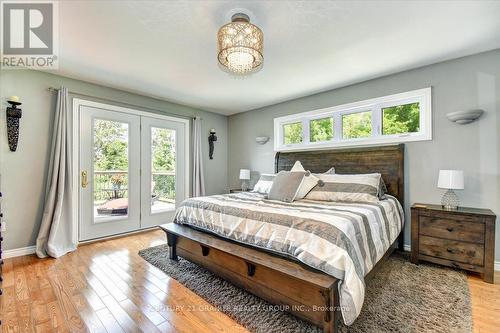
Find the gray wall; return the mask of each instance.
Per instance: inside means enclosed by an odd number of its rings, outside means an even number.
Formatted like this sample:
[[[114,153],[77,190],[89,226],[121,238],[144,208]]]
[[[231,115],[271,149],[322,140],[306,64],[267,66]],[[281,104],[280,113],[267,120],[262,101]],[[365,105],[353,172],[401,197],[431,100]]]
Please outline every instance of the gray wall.
[[[0,160],[1,190],[4,195],[2,207],[8,228],[4,234],[4,249],[12,249],[34,245],[42,215],[52,127],[56,98],[56,94],[47,90],[50,86],[58,88],[62,85],[72,91],[109,100],[141,106],[161,110],[167,113],[188,116],[200,116],[203,120],[203,131],[208,137],[209,128],[216,128],[218,139],[213,161],[208,159],[208,140],[204,152],[205,179],[208,195],[227,191],[227,117],[151,98],[42,72],[18,70],[5,70],[0,72],[0,93],[2,113],[0,120]],[[23,115],[21,122],[19,147],[16,152],[9,152],[6,136],[5,116],[6,98],[12,95],[18,95],[22,100]]]
[[[500,181],[499,176],[500,154],[500,114],[500,50],[489,52],[421,68],[298,99],[229,117],[229,122],[226,117],[163,101],[41,72],[13,70],[0,72],[0,93],[2,111],[7,105],[5,98],[11,95],[18,95],[23,99],[20,141],[18,151],[13,153],[8,150],[5,125],[5,116],[0,116],[0,159],[1,189],[5,195],[2,205],[7,223],[7,231],[5,235],[5,249],[17,248],[34,245],[42,212],[55,97],[54,93],[48,92],[46,87],[63,85],[74,91],[102,98],[188,116],[198,115],[204,119],[204,132],[213,127],[217,129],[218,138],[214,160],[208,160],[207,152],[208,148],[204,150],[207,190],[209,194],[226,192],[228,183],[233,187],[239,187],[238,172],[239,168],[249,168],[256,172],[273,172],[274,155],[273,146],[273,121],[275,117],[431,86],[433,87],[433,114],[434,140],[426,142],[407,143],[406,160],[406,201],[408,205],[415,202],[439,202],[442,191],[436,188],[437,173],[440,168],[464,169],[466,177],[466,189],[458,193],[464,205],[489,208],[500,214]],[[463,126],[451,123],[445,118],[445,114],[454,110],[481,108],[488,111],[478,122]],[[268,135],[272,139],[264,146],[255,143],[255,136]],[[497,222],[496,261],[500,260],[500,227]],[[406,239],[409,244],[409,229],[407,224]]]
[[[260,172],[273,172],[274,157],[273,144],[273,119],[277,117],[421,88],[432,86],[433,136],[432,141],[410,143],[406,145],[406,188],[407,218],[410,204],[417,202],[432,203],[439,203],[443,191],[436,188],[438,169],[463,169],[465,173],[465,190],[458,193],[464,206],[491,208],[496,214],[500,214],[500,180],[499,176],[500,154],[500,49],[490,52],[441,63],[384,77],[259,109],[235,115],[229,117],[229,183],[231,187],[238,187],[238,169],[245,168]],[[475,108],[485,109],[486,113],[476,122],[466,125],[457,125],[447,120],[445,113]],[[497,222],[496,235],[496,261],[500,260],[500,223]],[[270,136],[271,140],[266,145],[258,145],[255,141],[255,136]],[[410,241],[409,218],[405,228],[406,244]]]

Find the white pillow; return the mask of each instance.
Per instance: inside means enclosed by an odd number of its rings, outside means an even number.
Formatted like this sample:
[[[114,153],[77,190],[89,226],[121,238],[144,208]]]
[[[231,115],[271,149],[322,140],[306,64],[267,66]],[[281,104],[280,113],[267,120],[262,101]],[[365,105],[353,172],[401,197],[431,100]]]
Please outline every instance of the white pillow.
[[[322,201],[340,201],[363,202],[375,202],[379,200],[378,193],[379,193],[381,174],[379,173],[374,173],[372,174],[341,174],[323,174],[319,175],[320,181],[316,187],[307,194],[306,199]]]
[[[335,174],[336,172],[334,167],[332,167],[327,171],[323,173],[325,174]]]
[[[318,177],[323,174],[335,174],[335,168],[333,167],[332,166],[329,170],[323,173],[316,173],[314,174],[317,178]]]
[[[300,161],[296,161],[290,171],[293,172],[304,172],[306,171],[302,165]]]
[[[300,161],[296,161],[294,165],[290,171],[293,172],[306,172],[306,174],[304,178],[296,196],[295,195],[295,200],[299,200],[304,198],[314,187],[318,184],[319,178],[318,178],[308,171],[305,170],[302,165]]]
[[[269,194],[271,188],[273,183],[274,179],[277,176],[274,174],[261,174],[259,179],[257,183],[255,185],[252,191],[252,192],[256,192],[265,194]]]
[[[386,194],[388,193],[387,187],[382,177],[380,177],[380,181],[379,188],[378,196],[381,200],[386,198]],[[335,168],[333,167],[327,171],[323,174],[336,174]]]

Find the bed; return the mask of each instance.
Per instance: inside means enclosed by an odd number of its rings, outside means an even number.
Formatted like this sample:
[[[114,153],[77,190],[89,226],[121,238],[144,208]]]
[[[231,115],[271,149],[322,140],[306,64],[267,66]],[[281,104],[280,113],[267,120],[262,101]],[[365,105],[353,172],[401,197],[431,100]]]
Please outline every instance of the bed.
[[[382,147],[283,153],[276,153],[275,171],[289,170],[296,160],[300,160],[305,168],[315,173],[322,173],[334,165],[337,173],[381,173],[388,190],[388,199],[375,203],[347,203],[301,200],[288,203],[267,199],[259,193],[241,193],[188,199],[177,209],[175,222],[160,226],[166,232],[172,260],[179,255],[206,268],[214,273],[288,311],[323,328],[323,332],[335,332],[341,317],[348,326],[353,322],[361,310],[364,297],[365,279],[370,278],[383,261],[398,245],[402,247],[403,212],[401,207],[404,197],[404,145]]]

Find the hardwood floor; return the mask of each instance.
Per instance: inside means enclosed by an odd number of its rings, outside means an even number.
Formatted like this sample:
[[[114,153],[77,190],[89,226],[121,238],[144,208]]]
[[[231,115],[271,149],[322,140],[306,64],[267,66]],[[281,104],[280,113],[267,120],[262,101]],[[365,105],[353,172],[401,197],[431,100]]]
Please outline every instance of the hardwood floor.
[[[138,250],[166,242],[162,231],[151,231],[126,237],[79,246],[77,251],[58,259],[38,259],[34,256],[26,256],[4,260],[4,292],[0,304],[0,310],[3,332],[187,332],[248,332],[224,314],[216,311],[190,311],[194,307],[208,308],[209,304],[201,298],[145,261],[137,255]],[[476,276],[469,276],[475,333],[498,332],[500,325],[500,275],[497,271],[495,285],[485,283]]]
[[[495,284],[486,283],[478,276],[469,275],[468,279],[471,296],[472,309],[474,329],[474,333],[491,333],[500,331],[500,272],[496,271],[495,274]]]

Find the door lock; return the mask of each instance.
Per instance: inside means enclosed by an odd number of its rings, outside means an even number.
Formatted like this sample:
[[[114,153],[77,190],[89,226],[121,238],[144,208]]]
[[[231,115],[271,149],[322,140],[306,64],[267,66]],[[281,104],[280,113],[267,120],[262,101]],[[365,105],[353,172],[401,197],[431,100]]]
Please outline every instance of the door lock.
[[[81,184],[82,188],[86,188],[88,186],[88,182],[87,171],[85,171],[85,170],[81,172]]]

